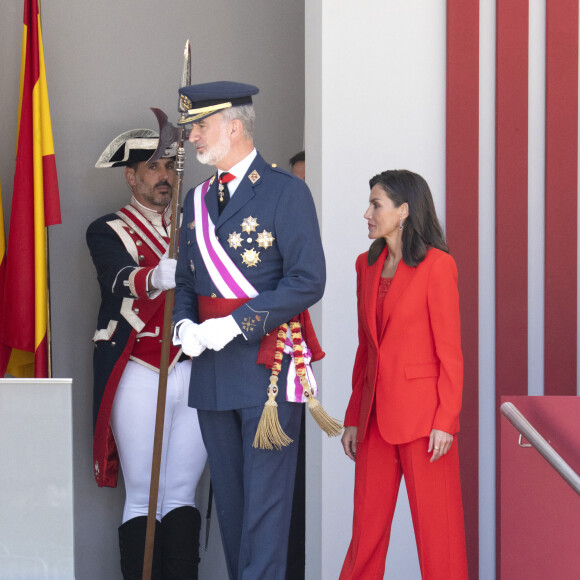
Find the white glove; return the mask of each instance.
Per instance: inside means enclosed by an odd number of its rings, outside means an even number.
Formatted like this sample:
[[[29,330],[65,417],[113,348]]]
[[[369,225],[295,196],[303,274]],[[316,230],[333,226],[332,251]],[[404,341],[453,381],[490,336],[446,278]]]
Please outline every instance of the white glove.
[[[206,348],[199,340],[197,334],[199,327],[199,325],[190,320],[185,320],[180,326],[178,330],[178,337],[181,344],[182,350],[185,354],[191,357],[198,357]]]
[[[235,321],[232,315],[226,316],[227,317],[209,319],[200,324],[197,329],[197,336],[200,342],[206,347],[213,350],[218,351],[222,349],[232,340],[238,335],[241,334],[241,330]]]
[[[171,289],[175,287],[175,274],[177,262],[175,259],[169,258],[166,253],[160,260],[158,264],[152,271],[150,281],[153,288],[149,288],[150,291],[155,290],[161,290],[163,291]]]

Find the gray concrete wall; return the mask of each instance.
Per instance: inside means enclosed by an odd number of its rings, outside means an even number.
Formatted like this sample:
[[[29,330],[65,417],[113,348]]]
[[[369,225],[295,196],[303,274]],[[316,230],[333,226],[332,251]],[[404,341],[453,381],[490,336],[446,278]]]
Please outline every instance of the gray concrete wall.
[[[227,79],[251,83],[261,87],[255,102],[257,110],[256,143],[266,159],[286,168],[288,159],[303,146],[304,108],[304,0],[246,0],[239,2],[220,0],[123,0],[79,1],[53,0],[42,2],[42,25],[51,114],[62,209],[63,224],[50,228],[50,254],[54,377],[73,377],[75,532],[76,580],[119,579],[117,536],[124,496],[123,489],[98,489],[92,476],[92,338],[99,301],[95,272],[84,239],[86,227],[96,217],[119,208],[130,198],[121,169],[94,169],[94,163],[110,139],[125,130],[137,127],[156,128],[156,121],[148,107],[160,107],[175,121],[184,42],[189,38],[192,45],[192,73],[193,83]],[[5,219],[7,228],[11,202],[18,103],[23,1],[3,1],[0,10],[0,59],[2,75],[0,86],[0,126],[2,130],[0,173]],[[224,578],[217,522],[214,516],[209,552],[202,554],[202,578]],[[189,153],[185,182],[186,189],[208,176],[208,168],[199,166]],[[205,516],[207,477],[198,499]]]

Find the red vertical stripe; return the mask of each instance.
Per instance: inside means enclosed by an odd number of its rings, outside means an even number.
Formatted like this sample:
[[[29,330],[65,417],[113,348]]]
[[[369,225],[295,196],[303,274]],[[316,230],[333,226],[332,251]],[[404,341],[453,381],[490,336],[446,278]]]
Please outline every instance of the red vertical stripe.
[[[528,203],[528,59],[529,9],[527,0],[497,0],[496,105],[496,336],[496,409],[499,409],[500,398],[505,395],[527,395],[528,389],[527,366],[528,306],[527,269]],[[496,484],[496,564],[499,578],[501,553],[499,548],[500,512],[500,487]],[[496,468],[499,472],[500,459],[499,412],[496,423]]]
[[[469,575],[472,580],[478,579],[478,425],[478,179],[479,141],[479,3],[462,0],[447,0],[446,143],[446,231],[448,244],[458,266],[464,364],[464,387],[459,442]]]
[[[577,252],[578,108],[578,0],[550,0],[546,5],[546,131],[545,256],[545,395],[576,395],[577,367]]]

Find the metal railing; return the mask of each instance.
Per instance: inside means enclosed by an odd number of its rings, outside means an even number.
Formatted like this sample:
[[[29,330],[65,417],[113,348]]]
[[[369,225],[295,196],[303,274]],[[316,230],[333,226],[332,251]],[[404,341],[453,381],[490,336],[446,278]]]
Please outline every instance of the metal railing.
[[[527,439],[530,443],[571,487],[576,493],[580,495],[580,477],[552,447],[529,422],[511,402],[505,402],[500,406],[500,411],[505,418],[515,427],[517,431]]]

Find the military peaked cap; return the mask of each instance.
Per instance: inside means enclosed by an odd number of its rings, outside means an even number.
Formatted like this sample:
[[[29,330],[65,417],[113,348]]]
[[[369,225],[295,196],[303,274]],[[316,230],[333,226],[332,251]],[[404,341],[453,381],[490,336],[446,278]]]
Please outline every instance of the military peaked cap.
[[[256,86],[242,83],[227,81],[219,81],[183,87],[179,89],[181,104],[180,110],[188,111],[177,123],[181,125],[191,123],[212,115],[224,109],[252,103],[252,95],[258,94],[259,90]]]

